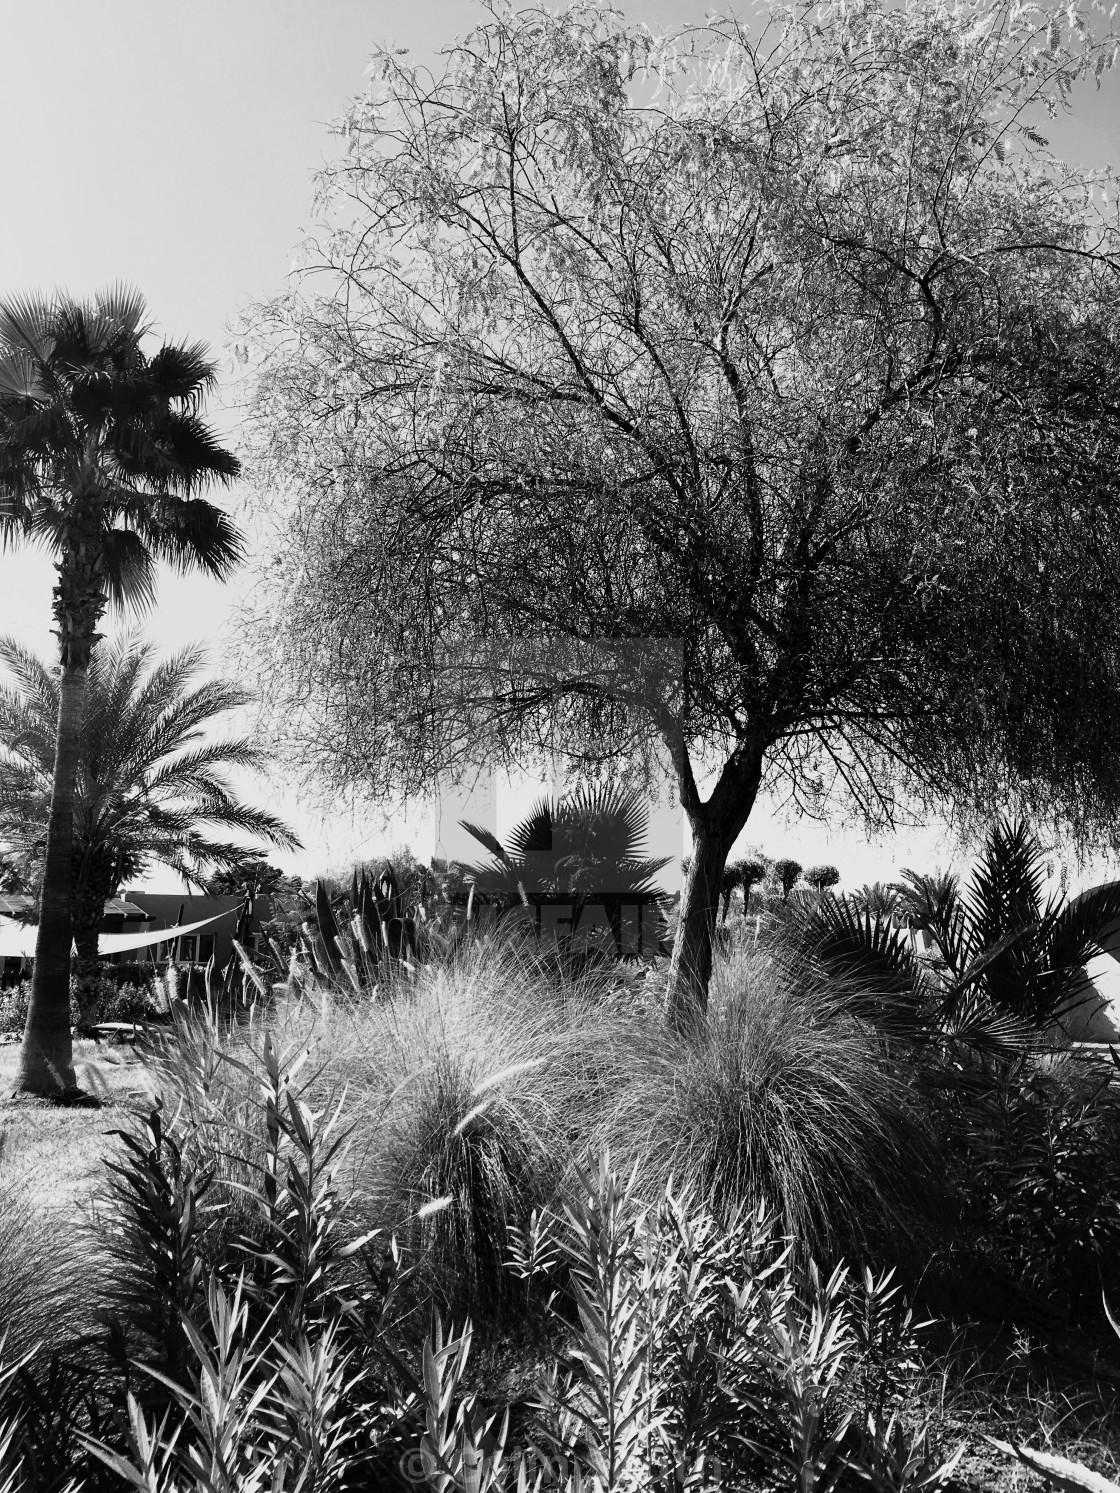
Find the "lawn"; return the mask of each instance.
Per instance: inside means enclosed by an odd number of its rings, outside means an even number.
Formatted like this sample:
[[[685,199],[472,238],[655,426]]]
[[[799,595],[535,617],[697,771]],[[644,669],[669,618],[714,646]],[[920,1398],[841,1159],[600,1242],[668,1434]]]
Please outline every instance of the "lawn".
[[[100,1177],[102,1160],[116,1145],[110,1132],[122,1125],[133,1110],[152,1101],[151,1079],[131,1048],[78,1040],[73,1051],[78,1085],[101,1100],[101,1109],[60,1107],[30,1098],[12,1098],[19,1048],[14,1042],[0,1047],[0,1157],[0,1183],[8,1187],[25,1179],[35,1178],[36,1205],[42,1208],[65,1208],[88,1201]]]

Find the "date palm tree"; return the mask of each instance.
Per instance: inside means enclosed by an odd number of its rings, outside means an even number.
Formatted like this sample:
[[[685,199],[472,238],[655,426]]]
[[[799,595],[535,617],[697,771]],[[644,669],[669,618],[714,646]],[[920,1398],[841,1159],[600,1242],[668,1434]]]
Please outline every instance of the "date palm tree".
[[[0,543],[32,540],[56,555],[53,613],[59,646],[59,706],[32,990],[17,1079],[19,1090],[62,1098],[75,1089],[69,1014],[73,802],[89,666],[107,605],[150,605],[158,560],[225,578],[242,555],[241,539],[223,512],[197,494],[208,482],[232,480],[240,466],[200,418],[201,402],[214,385],[215,368],[202,345],[166,344],[147,354],[146,304],[136,290],[117,286],[85,302],[60,294],[0,301]]]
[[[245,845],[214,838],[214,830],[246,834],[285,849],[299,848],[295,834],[271,813],[241,803],[224,780],[225,769],[260,769],[267,757],[246,738],[208,739],[217,718],[246,703],[248,696],[239,688],[218,679],[191,685],[206,659],[201,648],[188,648],[159,663],[153,646],[132,637],[108,643],[94,653],[89,667],[74,797],[71,869],[71,917],[76,948],[80,1011],[92,1012],[98,974],[98,938],[105,902],[154,862],[169,866],[200,888],[217,868],[236,869],[246,861]],[[15,688],[0,688],[0,836],[29,868],[38,868],[47,841],[61,685],[60,674],[12,639],[0,639],[0,659],[14,678]]]

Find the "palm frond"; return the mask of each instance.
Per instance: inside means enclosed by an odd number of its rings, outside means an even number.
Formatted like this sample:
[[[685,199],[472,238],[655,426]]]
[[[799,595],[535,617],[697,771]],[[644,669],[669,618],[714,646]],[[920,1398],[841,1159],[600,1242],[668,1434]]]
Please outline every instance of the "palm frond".
[[[155,859],[178,867],[184,853],[223,861],[227,847],[199,832],[205,824],[287,849],[299,848],[298,838],[275,814],[243,803],[219,774],[220,767],[260,767],[265,755],[248,739],[205,740],[216,718],[244,699],[243,691],[213,680],[192,689],[193,677],[204,655],[192,648],[161,664],[139,636],[110,639],[95,653],[88,675],[87,703],[75,794],[75,843],[80,859],[112,859],[123,876]],[[57,680],[28,650],[0,641],[0,658],[12,661],[18,688],[0,692],[0,826],[22,815],[21,844],[31,846],[44,841],[49,809],[54,727],[58,710]],[[34,749],[25,758],[15,755],[29,736]],[[245,844],[235,854],[245,857]]]
[[[125,504],[125,516],[142,536],[153,555],[182,571],[199,570],[224,580],[244,559],[244,540],[226,515],[214,505],[202,498],[146,493]],[[241,468],[231,460],[218,475],[224,480],[232,479]]]
[[[149,378],[167,399],[175,401],[193,411],[202,396],[212,392],[217,382],[217,366],[211,358],[206,343],[197,342],[189,344],[164,344],[151,359],[148,368]]]
[[[125,331],[136,340],[150,329],[146,321],[147,309],[145,298],[138,288],[122,281],[116,283],[97,293],[94,298],[94,304],[98,313],[117,328]]]
[[[1030,923],[1041,924],[1043,909],[1043,854],[1025,822],[1002,820],[991,831],[973,875],[966,898],[971,920],[983,947],[994,944],[1008,929]]]
[[[1051,967],[1083,967],[1087,961],[1105,951],[1103,940],[1120,922],[1120,881],[1113,881],[1087,891],[1070,900],[1053,918],[1048,942]]]
[[[54,344],[53,324],[58,304],[57,297],[34,292],[9,296],[0,301],[0,342],[9,348],[23,352],[39,363],[49,360]]]
[[[533,804],[529,812],[510,832],[508,838],[509,853],[512,860],[526,864],[531,857],[553,854],[556,829],[553,803],[548,797],[542,797]]]
[[[926,976],[906,934],[892,926],[889,920],[853,904],[847,897],[825,897],[808,907],[804,915],[803,932],[814,955],[849,988],[844,1007],[887,1031],[915,1040],[921,1037],[928,1021],[924,1012],[927,1001]]]
[[[155,569],[151,553],[138,534],[128,529],[112,528],[103,536],[102,547],[105,581],[111,603],[119,609],[130,607],[140,611],[149,609],[155,602]]]
[[[487,829],[464,820],[459,820],[460,826],[464,829],[490,852],[501,866],[512,869],[513,863],[510,857],[501,843],[491,831]]]

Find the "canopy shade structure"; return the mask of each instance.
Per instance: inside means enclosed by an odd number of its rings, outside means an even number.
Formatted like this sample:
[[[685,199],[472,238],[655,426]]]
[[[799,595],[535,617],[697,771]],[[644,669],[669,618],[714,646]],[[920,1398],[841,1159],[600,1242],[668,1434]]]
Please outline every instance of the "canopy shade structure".
[[[191,934],[236,914],[233,910],[196,922],[146,933],[99,934],[98,955],[105,955],[146,948],[173,941],[180,936]],[[34,925],[25,925],[5,920],[0,922],[0,957],[33,959],[38,928]]]

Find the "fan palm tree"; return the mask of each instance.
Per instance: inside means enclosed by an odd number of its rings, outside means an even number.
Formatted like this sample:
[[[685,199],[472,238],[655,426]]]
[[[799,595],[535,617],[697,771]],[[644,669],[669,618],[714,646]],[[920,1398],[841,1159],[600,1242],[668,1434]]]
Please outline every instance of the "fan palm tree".
[[[213,387],[216,371],[203,346],[166,344],[149,356],[142,345],[147,334],[145,302],[136,291],[119,286],[84,302],[58,294],[0,301],[0,543],[29,539],[49,548],[57,556],[53,608],[61,669],[50,811],[44,851],[40,917],[30,1003],[16,1087],[55,1097],[75,1089],[69,1016],[73,800],[89,666],[106,606],[150,604],[158,560],[224,578],[242,556],[241,539],[221,510],[197,494],[209,481],[229,482],[240,466],[199,417],[203,398]]]
[[[575,793],[558,799],[541,798],[502,844],[489,830],[461,820],[462,826],[491,853],[491,862],[470,868],[475,887],[481,894],[508,900],[514,897],[535,906],[557,895],[571,902],[574,927],[583,909],[596,902],[604,907],[618,951],[622,949],[621,910],[627,899],[654,899],[661,894],[654,878],[671,858],[649,859],[640,855],[649,819],[637,792],[616,787],[580,788]]]
[[[1120,882],[1110,882],[1071,900],[1045,895],[1044,854],[1025,823],[1001,821],[990,833],[967,889],[962,891],[955,876],[924,877],[904,871],[904,882],[891,890],[908,925],[931,934],[936,956],[931,960],[917,959],[907,933],[885,918],[844,899],[826,899],[809,915],[809,928],[824,959],[862,978],[880,1005],[880,1016],[986,1047],[1011,1050],[1069,1016],[1085,995],[1084,966],[1103,950],[1100,938],[1120,919]]]
[[[107,644],[93,654],[88,673],[74,793],[70,891],[73,937],[76,945],[80,1008],[89,1009],[98,974],[98,934],[107,900],[156,861],[201,887],[215,868],[237,868],[246,860],[245,846],[212,837],[215,830],[247,834],[286,849],[298,848],[297,836],[269,812],[244,805],[222,778],[225,768],[260,768],[265,756],[245,738],[208,739],[217,718],[247,702],[243,691],[221,680],[191,685],[206,659],[201,649],[188,648],[159,664],[153,646],[132,637]],[[13,640],[0,638],[0,657],[15,681],[15,688],[0,688],[0,834],[29,868],[41,863],[49,832],[55,744],[61,701],[61,675]]]

